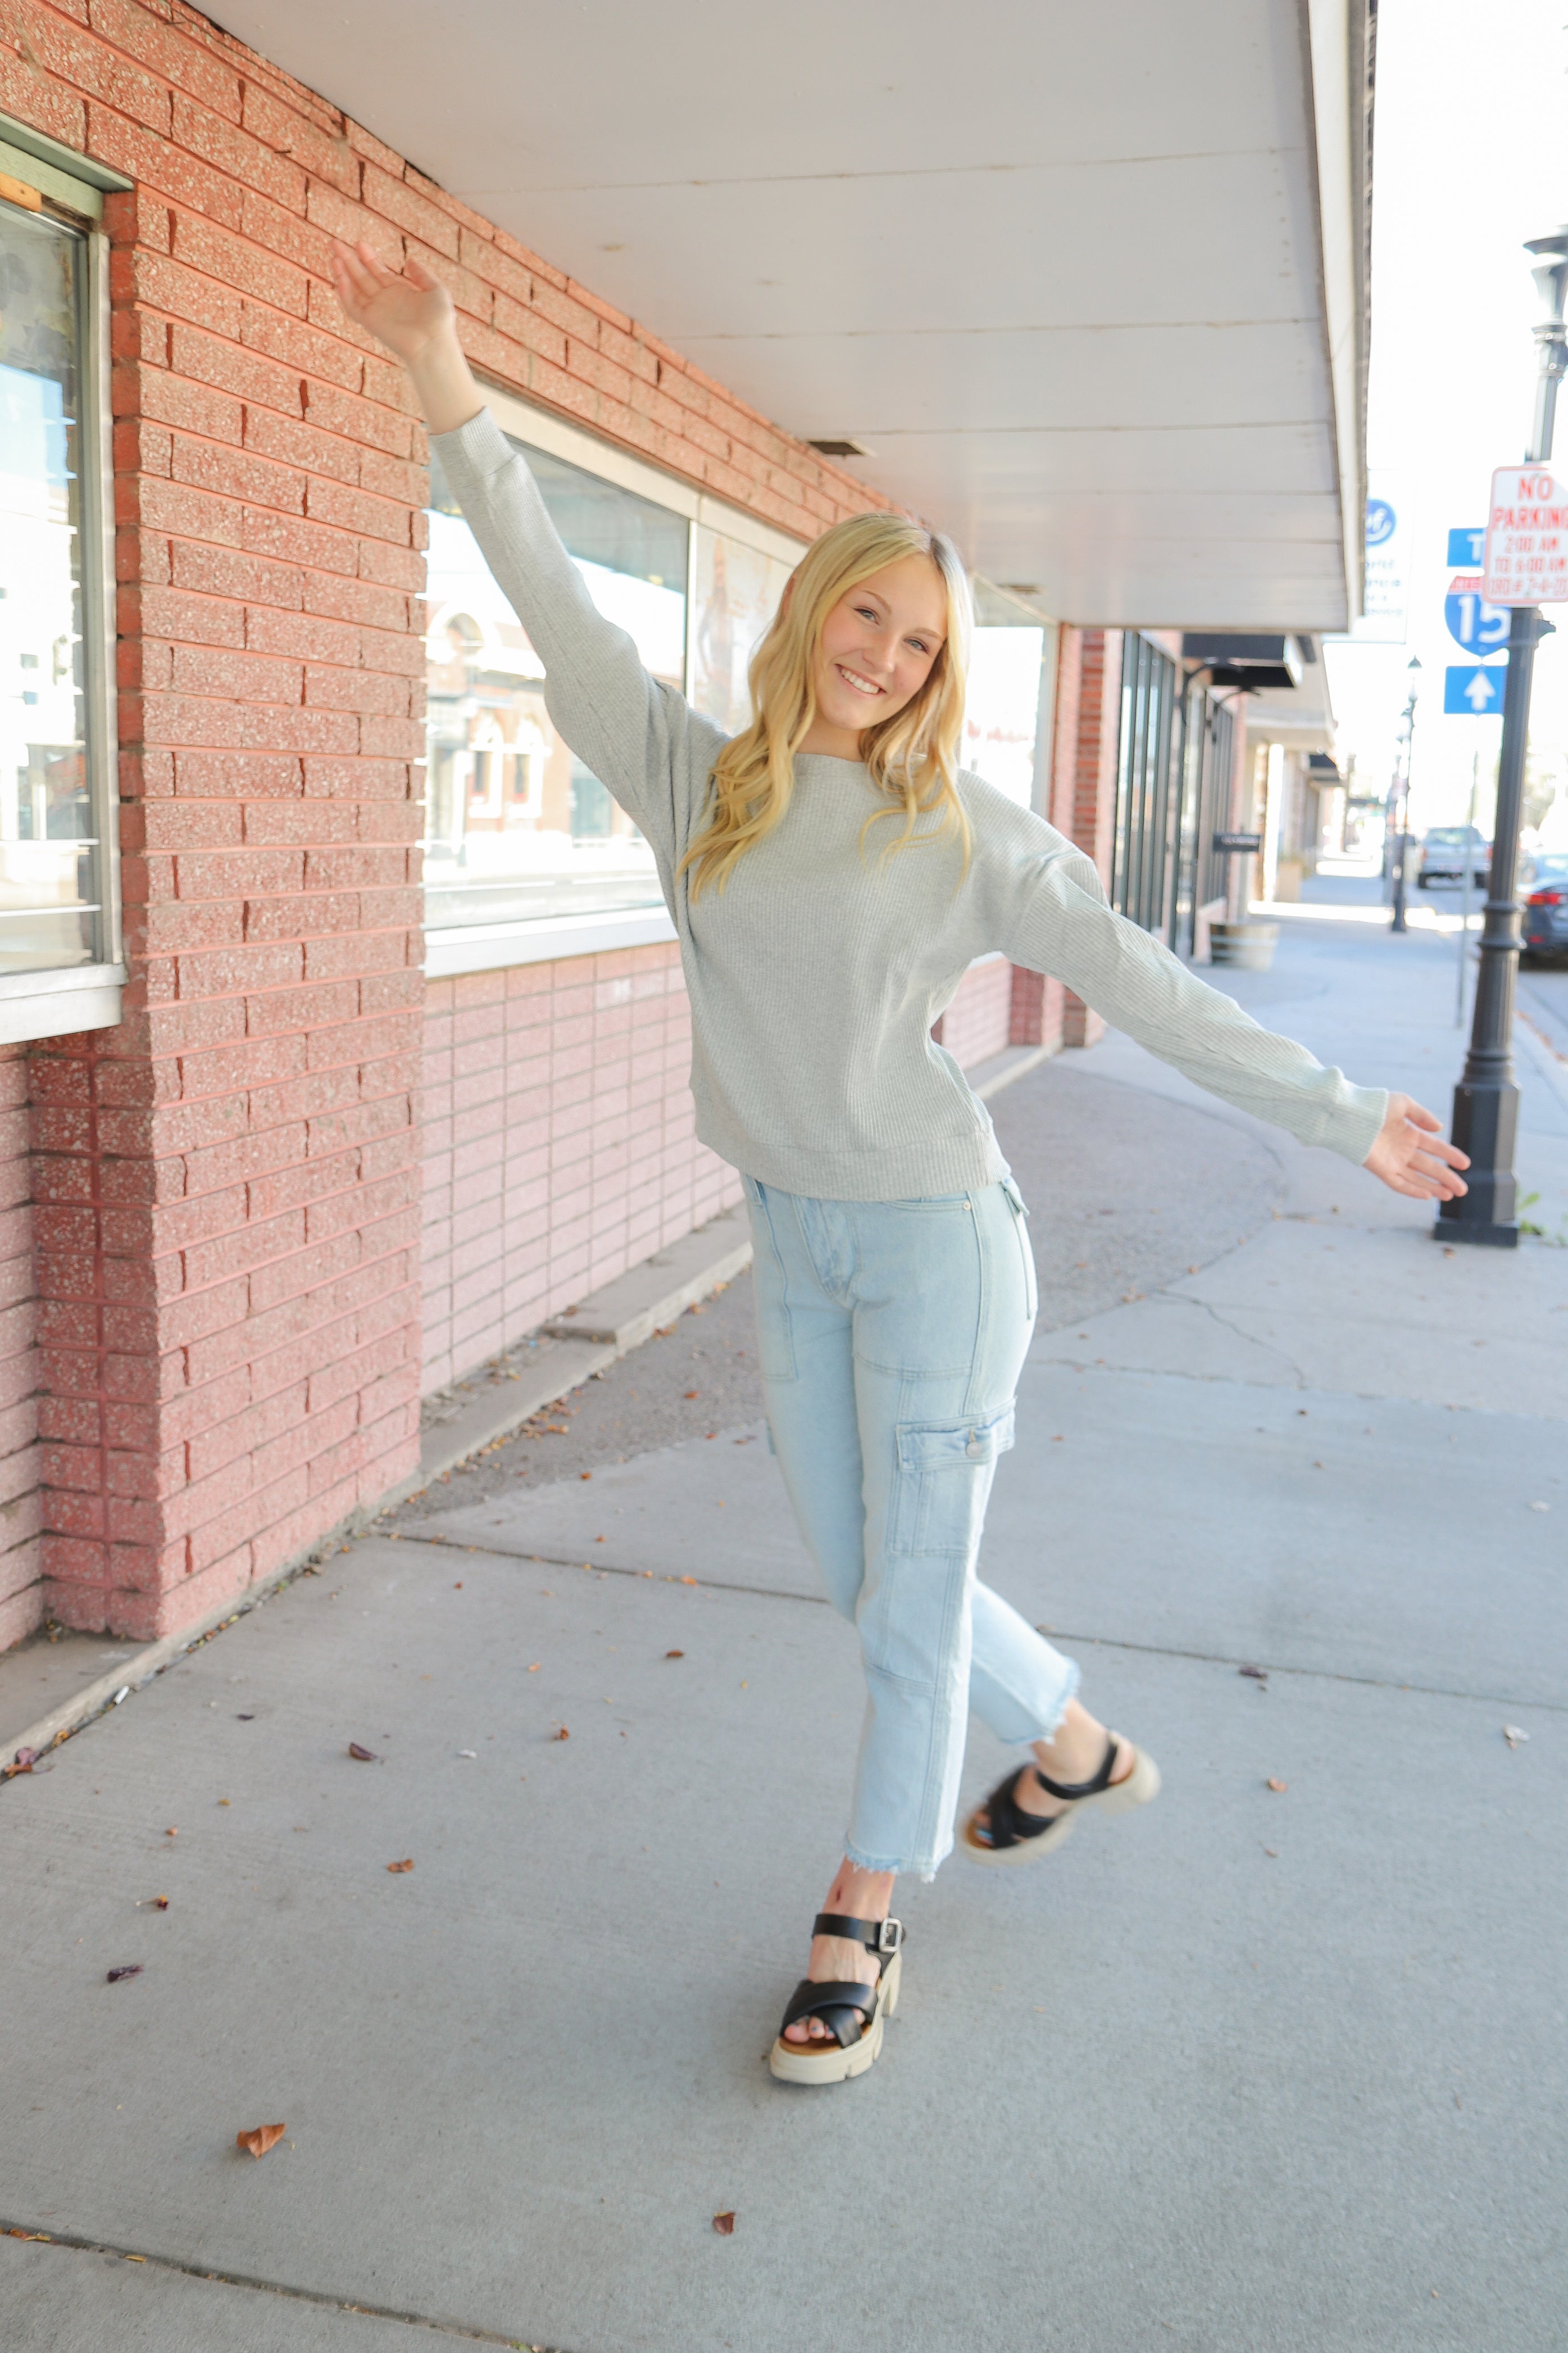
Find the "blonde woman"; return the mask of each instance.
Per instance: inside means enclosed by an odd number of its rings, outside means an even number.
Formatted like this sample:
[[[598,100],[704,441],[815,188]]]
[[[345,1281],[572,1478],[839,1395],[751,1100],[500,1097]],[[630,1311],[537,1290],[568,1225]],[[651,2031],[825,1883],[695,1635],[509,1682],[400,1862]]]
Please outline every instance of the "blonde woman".
[[[1131,1809],[1159,1790],[1152,1760],[1089,1715],[1077,1697],[1078,1669],[974,1576],[995,1458],[1013,1442],[1013,1397],[1037,1307],[1024,1210],[983,1107],[929,1033],[973,959],[989,950],[1059,978],[1145,1046],[1223,1098],[1365,1166],[1400,1194],[1441,1200],[1461,1192],[1464,1160],[1410,1097],[1362,1088],[1254,1022],[1107,904],[1094,865],[1048,826],[956,765],[971,618],[966,576],[952,543],[894,515],[858,516],[826,532],[804,556],[751,668],[755,720],[732,741],[642,670],[631,639],[599,615],[550,521],[527,468],[487,412],[458,344],[450,300],[414,260],[399,277],[363,246],[336,248],[335,279],[346,313],[404,360],[468,522],[546,666],[546,702],[563,737],[630,813],[652,847],[679,940],[694,1022],[692,1080],[700,1138],[742,1173],[753,1231],[761,1366],[772,1438],[797,1516],[835,1604],[858,1630],[868,1696],[845,1852],[770,2059],[774,2075],[814,2084],[845,2080],[873,2064],[898,1994],[903,1931],[889,1913],[896,1874],[931,1875],[950,1851],[969,1709],[1022,1756],[963,1830],[965,1852],[989,1864],[1031,1862],[1059,1847],[1084,1811]]]

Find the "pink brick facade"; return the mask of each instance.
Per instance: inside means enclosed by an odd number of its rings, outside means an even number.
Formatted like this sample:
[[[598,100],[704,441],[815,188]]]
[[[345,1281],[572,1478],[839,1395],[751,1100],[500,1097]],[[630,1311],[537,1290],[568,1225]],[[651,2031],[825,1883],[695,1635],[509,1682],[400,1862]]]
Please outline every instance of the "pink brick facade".
[[[26,1049],[0,1046],[0,1649],[5,1648],[37,1624],[40,1612],[42,1485],[38,1422],[37,1313],[28,1134]]]
[[[697,1142],[689,1084],[691,1018],[674,944],[519,966],[429,985],[426,1014],[424,1311],[425,1388],[443,1385],[742,1198],[736,1173]]]

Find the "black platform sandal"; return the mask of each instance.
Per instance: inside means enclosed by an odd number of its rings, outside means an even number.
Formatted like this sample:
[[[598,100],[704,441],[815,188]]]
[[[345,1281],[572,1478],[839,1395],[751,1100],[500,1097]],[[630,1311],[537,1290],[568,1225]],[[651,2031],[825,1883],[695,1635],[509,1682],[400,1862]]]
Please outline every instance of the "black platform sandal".
[[[879,1958],[879,1973],[876,1982],[801,1980],[789,2000],[769,2059],[770,2073],[783,2080],[805,2084],[837,2083],[865,2073],[874,2063],[881,2048],[885,2021],[896,2009],[901,1977],[902,1924],[894,1918],[875,1923],[846,1915],[821,1914],[815,1920],[813,1934],[856,1940]],[[831,2043],[793,2043],[785,2041],[784,2029],[813,2015],[820,2017],[835,2039]]]
[[[1122,1812],[1150,1801],[1160,1793],[1161,1777],[1153,1760],[1119,1735],[1110,1732],[1100,1766],[1091,1778],[1076,1786],[1055,1781],[1036,1765],[1027,1766],[1047,1793],[1064,1802],[1064,1810],[1048,1818],[1032,1815],[1019,1809],[1013,1795],[1022,1774],[1011,1772],[968,1818],[962,1835],[963,1848],[973,1859],[986,1863],[1005,1864],[1032,1861],[1060,1847],[1070,1835],[1079,1810],[1092,1805],[1110,1812]],[[1110,1778],[1121,1750],[1131,1750],[1132,1771],[1113,1783]]]

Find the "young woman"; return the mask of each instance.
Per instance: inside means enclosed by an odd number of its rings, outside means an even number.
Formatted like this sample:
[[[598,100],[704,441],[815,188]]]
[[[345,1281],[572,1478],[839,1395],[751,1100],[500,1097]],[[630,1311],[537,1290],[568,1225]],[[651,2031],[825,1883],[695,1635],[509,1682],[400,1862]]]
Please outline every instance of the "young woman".
[[[964,1851],[987,1864],[1031,1862],[1060,1846],[1084,1810],[1131,1809],[1158,1793],[1152,1760],[1093,1718],[1077,1699],[1078,1671],[973,1574],[995,1458],[1013,1443],[1013,1398],[1037,1306],[1024,1209],[983,1107],[929,1033],[973,958],[990,950],[1058,978],[1146,1047],[1221,1097],[1364,1166],[1402,1195],[1443,1199],[1462,1192],[1463,1158],[1410,1097],[1361,1088],[1257,1023],[1107,905],[1094,864],[1047,824],[956,765],[971,618],[966,577],[952,543],[896,516],[867,514],[833,527],[806,552],[751,667],[754,722],[732,741],[643,670],[630,638],[598,615],[525,467],[487,412],[458,344],[450,299],[415,261],[395,275],[363,245],[335,249],[335,280],[346,314],[404,361],[467,519],[546,667],[546,703],[563,738],[627,809],[651,845],[680,944],[693,1020],[692,1082],[700,1139],[742,1172],[753,1233],[761,1366],[773,1440],[797,1516],[837,1608],[858,1627],[868,1697],[845,1852],[770,2060],[774,2075],[809,2084],[845,2080],[873,2063],[898,1993],[903,1931],[889,1912],[897,1873],[931,1875],[951,1849],[968,1709],[1025,1756],[963,1826]]]

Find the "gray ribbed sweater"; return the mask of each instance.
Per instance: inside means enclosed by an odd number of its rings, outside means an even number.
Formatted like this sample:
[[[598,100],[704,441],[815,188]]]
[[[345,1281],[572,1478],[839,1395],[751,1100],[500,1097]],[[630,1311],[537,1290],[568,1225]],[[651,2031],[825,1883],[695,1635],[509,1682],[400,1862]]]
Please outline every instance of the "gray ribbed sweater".
[[[795,789],[784,821],[693,906],[679,862],[705,820],[712,764],[725,736],[674,691],[646,675],[630,637],[600,616],[550,520],[529,470],[486,411],[437,442],[444,470],[491,568],[546,666],[546,704],[565,742],[609,788],[649,841],[679,941],[693,1019],[692,1085],[700,1140],[747,1175],[795,1194],[854,1200],[900,1199],[984,1187],[1008,1173],[985,1111],[930,1032],[973,959],[991,951],[1064,982],[1109,1020],[1220,1098],[1359,1162],[1370,1152],[1386,1110],[1384,1092],[1355,1086],[1205,986],[1148,934],[1110,910],[1094,864],[1050,826],[967,772],[958,781],[974,839],[967,875],[955,836],[880,855],[902,818],[874,828],[862,855],[863,820],[885,803],[862,765],[819,754],[797,758]]]

